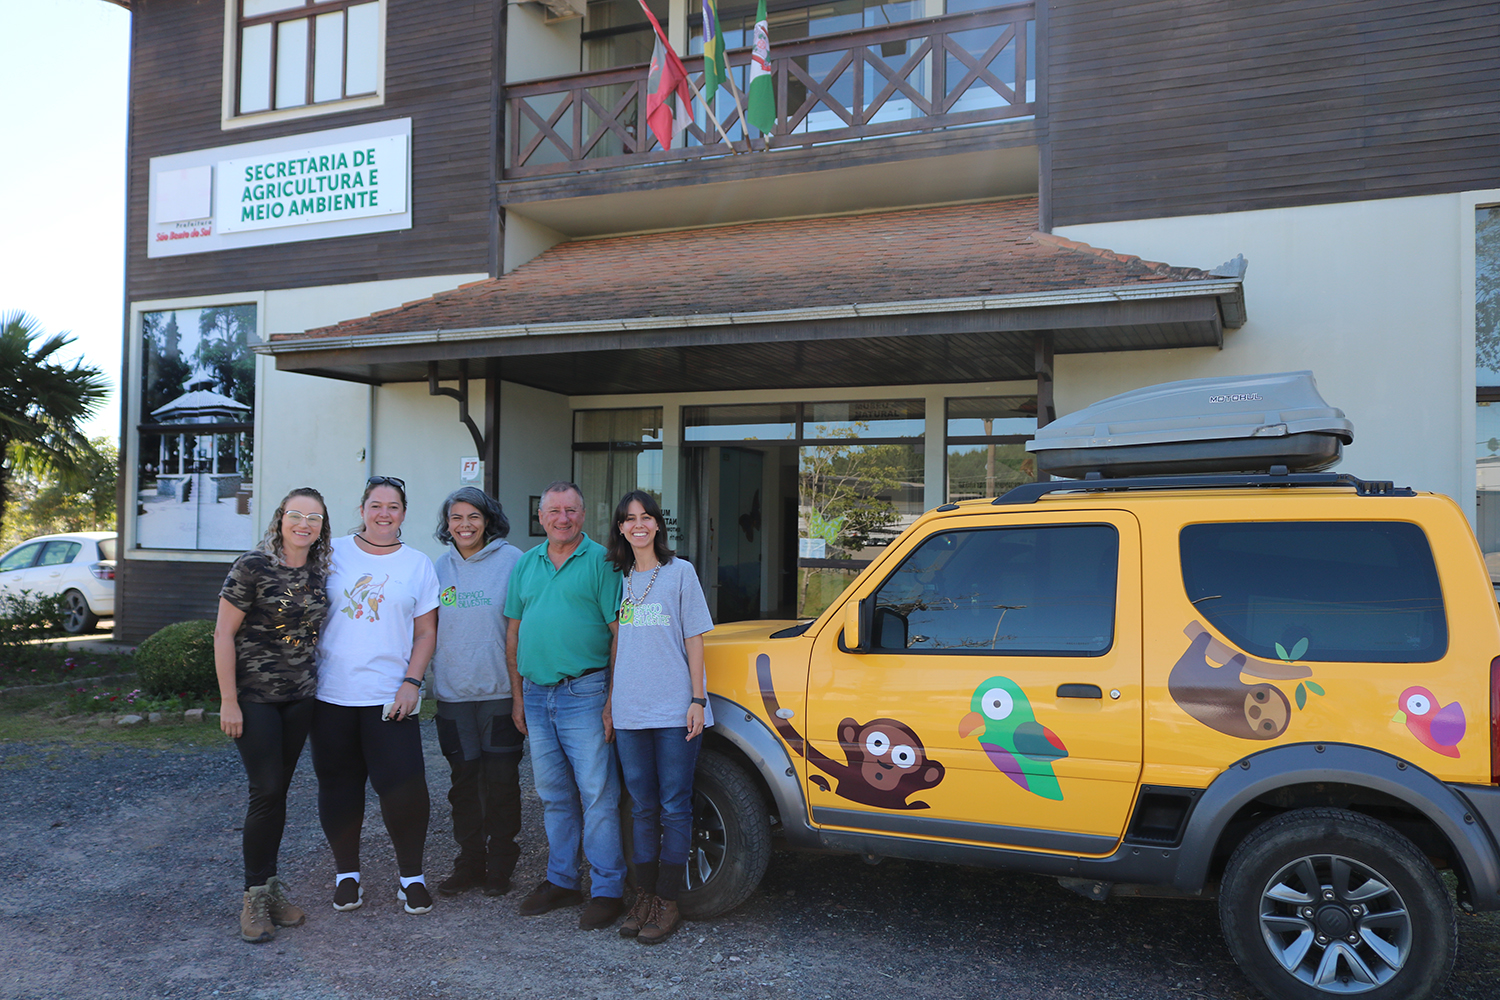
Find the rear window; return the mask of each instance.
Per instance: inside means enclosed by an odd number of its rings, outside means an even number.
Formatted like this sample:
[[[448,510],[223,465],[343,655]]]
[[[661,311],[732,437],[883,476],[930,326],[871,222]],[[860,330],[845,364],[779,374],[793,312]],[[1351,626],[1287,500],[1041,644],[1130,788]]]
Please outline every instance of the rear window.
[[[1422,529],[1408,522],[1329,522],[1210,523],[1185,526],[1180,535],[1181,562],[1186,595],[1202,615],[1236,646],[1260,658],[1313,661],[1431,662],[1445,655],[1448,638],[1442,595],[1430,546]]]
[[[48,542],[37,565],[42,566],[64,565],[71,562],[81,549],[81,543],[74,541],[59,540]]]
[[[116,549],[117,539],[114,537],[98,540],[99,559],[105,561],[112,561],[116,560]]]

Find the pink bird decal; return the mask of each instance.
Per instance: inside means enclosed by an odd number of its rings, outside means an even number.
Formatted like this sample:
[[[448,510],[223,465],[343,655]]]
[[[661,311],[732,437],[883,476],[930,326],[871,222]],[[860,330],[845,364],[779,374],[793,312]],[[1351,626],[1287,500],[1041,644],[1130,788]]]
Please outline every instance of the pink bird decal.
[[[1409,731],[1427,748],[1445,756],[1457,758],[1461,755],[1456,746],[1466,734],[1466,718],[1461,705],[1456,701],[1440,707],[1435,696],[1426,688],[1414,685],[1402,692],[1398,701],[1398,710],[1391,721],[1405,724]]]

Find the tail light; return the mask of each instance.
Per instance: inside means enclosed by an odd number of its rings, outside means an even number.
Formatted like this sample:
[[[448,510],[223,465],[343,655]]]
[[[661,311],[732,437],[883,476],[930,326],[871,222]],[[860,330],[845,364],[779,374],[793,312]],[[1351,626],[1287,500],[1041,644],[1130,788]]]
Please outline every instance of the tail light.
[[[1492,738],[1491,748],[1492,752],[1492,784],[1500,784],[1500,656],[1491,661],[1491,716]]]
[[[115,577],[115,564],[105,562],[91,564],[89,568],[92,574],[96,579],[113,581]],[[1495,661],[1500,664],[1500,657]]]

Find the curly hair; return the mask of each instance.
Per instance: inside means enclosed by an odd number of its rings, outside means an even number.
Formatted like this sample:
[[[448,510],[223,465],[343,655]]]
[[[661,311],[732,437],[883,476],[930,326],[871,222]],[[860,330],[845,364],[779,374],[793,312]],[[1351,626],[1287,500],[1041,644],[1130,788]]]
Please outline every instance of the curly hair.
[[[326,579],[329,574],[331,554],[330,529],[327,517],[327,504],[320,492],[310,487],[300,487],[292,490],[281,500],[274,513],[262,539],[256,548],[269,556],[276,565],[285,566],[285,557],[281,526],[288,502],[296,497],[306,497],[314,500],[323,508],[324,518],[322,529],[310,549],[308,562],[318,577]]]
[[[448,495],[441,508],[435,538],[444,545],[454,544],[454,539],[446,524],[454,503],[466,502],[480,512],[484,519],[483,546],[496,539],[508,537],[510,524],[500,503],[476,487],[463,487]]]
[[[632,502],[640,502],[645,513],[655,521],[658,530],[653,540],[653,549],[659,563],[664,565],[674,558],[675,553],[667,544],[666,537],[667,531],[663,513],[657,500],[647,492],[636,490],[624,495],[616,507],[613,519],[613,529],[607,544],[606,557],[622,574],[628,573],[635,564],[634,549],[619,530],[629,513],[629,507]]]

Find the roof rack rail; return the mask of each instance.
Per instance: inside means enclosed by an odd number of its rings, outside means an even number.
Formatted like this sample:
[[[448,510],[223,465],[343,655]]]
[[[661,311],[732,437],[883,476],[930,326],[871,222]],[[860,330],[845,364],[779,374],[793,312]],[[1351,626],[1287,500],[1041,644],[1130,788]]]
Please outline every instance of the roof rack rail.
[[[1416,496],[1415,491],[1408,487],[1395,488],[1391,481],[1366,481],[1348,474],[1316,473],[1288,474],[1283,467],[1273,467],[1271,474],[1213,474],[1133,477],[1107,479],[1094,472],[1081,480],[1063,480],[1019,485],[992,501],[993,505],[1032,504],[1042,497],[1055,492],[1076,491],[1096,492],[1244,487],[1351,487],[1360,496]]]

